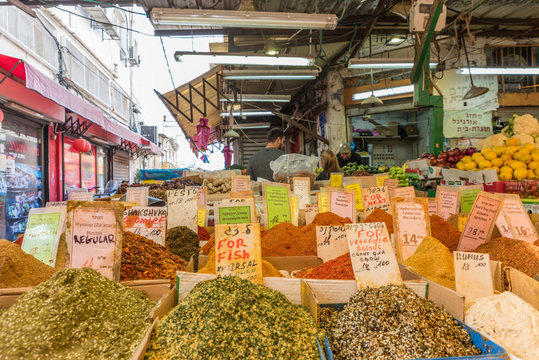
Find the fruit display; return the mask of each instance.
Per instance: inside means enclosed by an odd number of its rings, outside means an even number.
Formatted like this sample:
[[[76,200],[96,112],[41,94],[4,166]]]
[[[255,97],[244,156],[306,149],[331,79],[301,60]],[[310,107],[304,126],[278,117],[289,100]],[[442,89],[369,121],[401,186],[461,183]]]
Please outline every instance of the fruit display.
[[[519,141],[520,145],[532,144],[537,148],[539,148],[539,121],[530,114],[526,114],[521,116],[514,114],[508,122],[508,125],[503,129],[501,133],[493,135],[482,140],[480,142],[477,147],[480,151],[488,147],[492,148],[496,146],[504,146],[509,138],[515,138]]]
[[[363,171],[367,173],[367,175],[382,173],[382,171],[376,167],[367,165],[359,165],[356,163],[350,163],[342,167],[342,170],[348,175],[355,175],[354,173]]]
[[[535,179],[539,177],[539,149],[536,149],[534,143],[528,143],[522,144],[517,136],[513,136],[505,141],[505,145],[499,145],[492,147],[483,147],[481,152],[477,152],[469,156],[464,156],[457,164],[457,168],[463,170],[480,170],[495,169],[498,174],[499,179],[504,181],[509,180],[513,180]]]
[[[406,176],[405,171],[404,169],[400,167],[395,166],[389,169],[389,178],[392,179],[398,179],[399,181],[399,186],[408,186],[409,184],[408,178]]]
[[[436,156],[429,153],[424,153],[421,157],[421,159],[428,159],[431,166],[436,166],[452,168],[456,168],[458,162],[462,160],[465,156],[469,156],[473,155],[476,151],[474,147],[469,147],[468,149],[462,149],[456,148],[443,152]]]

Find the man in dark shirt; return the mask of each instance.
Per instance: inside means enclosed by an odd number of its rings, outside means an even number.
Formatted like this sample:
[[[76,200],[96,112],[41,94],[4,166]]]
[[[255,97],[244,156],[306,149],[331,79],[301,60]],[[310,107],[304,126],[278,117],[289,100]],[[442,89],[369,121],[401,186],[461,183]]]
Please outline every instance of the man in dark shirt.
[[[247,175],[250,175],[252,181],[256,181],[259,177],[273,182],[273,172],[270,166],[270,162],[285,154],[283,150],[285,143],[285,134],[281,129],[273,128],[268,132],[268,143],[265,148],[258,151],[250,158],[247,168]]]
[[[341,168],[350,163],[355,163],[359,165],[363,164],[362,163],[362,159],[360,155],[352,150],[349,144],[343,143],[345,144],[341,144],[339,151],[337,155],[339,166]]]

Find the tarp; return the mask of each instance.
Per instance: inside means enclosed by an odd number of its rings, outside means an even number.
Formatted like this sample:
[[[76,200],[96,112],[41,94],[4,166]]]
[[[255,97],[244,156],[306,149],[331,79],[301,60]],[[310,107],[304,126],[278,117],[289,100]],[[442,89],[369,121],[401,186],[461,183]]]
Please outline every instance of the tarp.
[[[140,170],[140,180],[170,180],[175,178],[182,177],[184,171],[189,169],[148,169],[144,170]]]

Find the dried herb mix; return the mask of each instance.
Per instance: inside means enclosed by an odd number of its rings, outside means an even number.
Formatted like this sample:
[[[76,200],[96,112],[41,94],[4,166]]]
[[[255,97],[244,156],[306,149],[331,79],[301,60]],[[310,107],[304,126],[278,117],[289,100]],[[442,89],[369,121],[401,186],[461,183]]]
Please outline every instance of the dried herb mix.
[[[167,250],[188,262],[192,256],[195,255],[195,264],[198,264],[199,242],[199,238],[197,233],[185,226],[179,226],[167,230],[167,233],[165,243]]]
[[[316,336],[323,335],[317,328],[314,320],[307,310],[288,301],[281,293],[236,277],[226,277],[198,283],[190,294],[158,324],[148,347],[146,355],[146,360],[170,359],[208,360],[213,359],[292,359],[296,360],[311,359],[319,359],[316,341]]]
[[[150,324],[149,313],[155,303],[147,299],[143,293],[121,285],[107,279],[92,269],[68,269],[58,272],[49,280],[41,284],[22,295],[14,305],[0,317],[0,359],[46,359],[50,360],[85,359],[129,359],[137,347]]]
[[[474,346],[468,333],[447,313],[425,299],[418,296],[411,290],[403,286],[390,285],[378,288],[366,288],[356,293],[350,298],[349,302],[337,316],[330,336],[333,340],[331,344],[335,359],[340,360],[374,359],[379,360],[391,360],[423,358],[468,356],[481,354],[479,350]]]

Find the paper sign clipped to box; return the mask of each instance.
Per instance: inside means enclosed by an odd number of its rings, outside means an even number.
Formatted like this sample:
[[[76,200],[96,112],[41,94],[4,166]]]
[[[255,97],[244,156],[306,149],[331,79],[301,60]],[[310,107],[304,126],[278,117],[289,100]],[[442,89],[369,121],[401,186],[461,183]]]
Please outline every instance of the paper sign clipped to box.
[[[317,250],[317,256],[321,258],[325,262],[332,260],[348,252],[348,242],[346,236],[345,225],[340,226],[316,226]]]
[[[126,197],[126,201],[128,202],[132,202],[137,204],[137,206],[144,207],[148,206],[148,200],[149,188],[147,187],[129,187],[127,188]]]
[[[452,215],[459,213],[459,193],[458,189],[453,188],[446,186],[438,186],[437,189],[436,198],[439,199],[439,214],[445,221]]]
[[[504,201],[502,197],[481,191],[478,195],[471,210],[465,227],[462,232],[458,247],[458,251],[473,251],[480,245],[486,242],[490,237],[492,233],[494,225]]]
[[[284,184],[265,182],[263,185],[263,198],[265,214],[265,223],[267,228],[270,229],[275,225],[285,222],[292,223],[293,219],[292,216],[290,188],[288,184]]]
[[[262,284],[263,280],[261,251],[260,240],[260,226],[257,222],[252,224],[216,225],[215,230],[215,250],[216,274],[219,276],[236,276],[257,283]]]
[[[356,221],[356,214],[355,193],[351,191],[345,190],[338,191],[330,190],[329,197],[330,211],[344,218],[347,218],[354,222]]]
[[[363,201],[363,205],[365,209],[365,215],[367,216],[373,211],[377,208],[379,208],[391,214],[391,204],[388,189],[385,185],[381,187],[371,187],[362,189]]]
[[[395,243],[399,260],[403,263],[411,256],[412,256],[426,236],[430,236],[430,223],[428,215],[428,200],[425,198],[393,198],[393,219],[395,235]]]
[[[470,303],[482,297],[487,297],[493,295],[494,291],[490,267],[489,256],[488,254],[455,251],[453,254],[454,258],[455,278],[456,290],[465,296],[466,303]]]
[[[501,209],[498,219],[503,217],[511,235],[509,235],[502,233],[502,235],[515,239],[525,241],[533,244],[538,238],[536,229],[526,211],[519,196],[515,194],[516,195],[504,194],[504,203]]]
[[[168,229],[180,226],[186,226],[194,232],[198,232],[198,194],[199,190],[195,188],[172,190],[167,191],[168,217]]]
[[[366,287],[378,287],[392,284],[399,285],[403,284],[396,258],[394,254],[389,235],[385,223],[369,223],[347,224],[345,226],[351,260],[358,289],[360,290]]]

